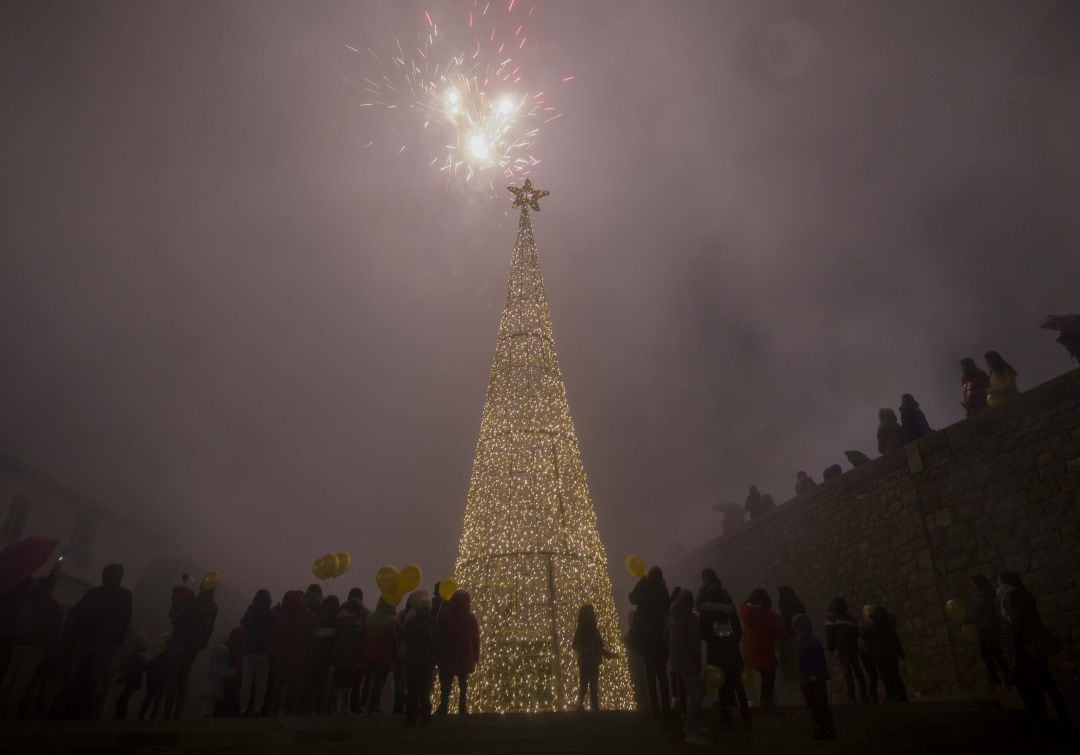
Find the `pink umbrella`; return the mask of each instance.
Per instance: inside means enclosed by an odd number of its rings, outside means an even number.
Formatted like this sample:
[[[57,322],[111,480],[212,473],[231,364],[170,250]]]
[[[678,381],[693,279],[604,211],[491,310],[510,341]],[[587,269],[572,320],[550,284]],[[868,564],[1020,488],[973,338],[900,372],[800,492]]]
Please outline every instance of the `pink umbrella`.
[[[8,592],[41,567],[47,563],[58,544],[57,540],[45,538],[31,537],[12,544],[0,552],[0,594]]]

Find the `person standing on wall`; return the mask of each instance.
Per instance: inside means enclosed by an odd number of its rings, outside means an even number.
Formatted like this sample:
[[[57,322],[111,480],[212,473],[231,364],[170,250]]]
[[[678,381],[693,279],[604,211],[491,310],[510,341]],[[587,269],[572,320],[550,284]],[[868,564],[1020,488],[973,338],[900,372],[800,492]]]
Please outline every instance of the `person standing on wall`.
[[[987,397],[989,386],[989,376],[975,364],[974,360],[970,358],[965,358],[960,361],[961,371],[962,399],[961,404],[965,411],[965,416],[969,417],[987,408]]]
[[[1017,372],[998,352],[991,350],[984,355],[985,362],[990,371],[987,399],[987,404],[991,407],[999,406],[1012,399],[1020,393],[1017,381]]]

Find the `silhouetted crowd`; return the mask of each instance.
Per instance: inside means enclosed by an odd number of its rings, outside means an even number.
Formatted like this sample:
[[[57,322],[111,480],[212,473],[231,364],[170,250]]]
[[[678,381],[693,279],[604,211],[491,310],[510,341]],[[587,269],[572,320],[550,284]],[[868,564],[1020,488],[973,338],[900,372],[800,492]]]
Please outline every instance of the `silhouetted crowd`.
[[[776,611],[768,591],[758,587],[738,606],[712,569],[703,569],[697,593],[677,587],[669,592],[660,567],[653,567],[635,586],[629,598],[634,607],[626,640],[639,704],[659,720],[684,715],[687,743],[709,743],[699,719],[706,693],[706,667],[720,669],[716,701],[720,727],[734,727],[732,708],[738,707],[743,727],[753,727],[747,687],[760,680],[759,702],[761,714],[776,715],[777,680],[797,685],[815,724],[814,738],[835,739],[836,733],[828,701],[829,668],[826,653],[832,654],[843,675],[849,703],[908,702],[903,670],[904,652],[896,618],[884,605],[865,606],[861,620],[851,615],[846,598],[835,596],[826,606],[825,643],[817,638],[803,602],[789,585],[778,587]],[[1049,670],[1048,661],[1063,645],[1043,624],[1035,600],[1015,572],[1002,571],[995,590],[983,575],[974,576],[967,621],[975,627],[990,686],[1014,683],[1032,720],[1047,717],[1046,697],[1050,699],[1060,723],[1069,724],[1067,705]]]
[[[1001,406],[1020,394],[1016,370],[996,351],[989,351],[983,356],[989,372],[980,369],[971,358],[961,359],[961,405],[967,418],[993,407]],[[878,414],[877,442],[878,454],[885,455],[934,432],[918,402],[912,394],[904,393],[897,411],[889,408],[880,408]],[[751,520],[775,508],[776,504],[770,495],[762,493],[752,484],[745,500],[744,510]],[[802,496],[818,485],[807,472],[801,470],[796,473],[795,496]],[[737,513],[729,506],[715,508],[725,513],[725,534],[737,530]],[[852,467],[858,467],[872,460],[857,449],[843,452]],[[826,481],[844,474],[840,464],[832,464],[823,471],[822,478]]]
[[[205,580],[197,590],[187,574],[169,594],[168,614],[172,630],[152,644],[144,633],[131,633],[132,595],[122,584],[123,567],[115,563],[104,568],[101,585],[88,590],[66,616],[52,594],[57,570],[42,578],[29,579],[0,597],[0,665],[4,676],[0,692],[0,715],[6,718],[101,718],[111,693],[116,692],[114,718],[128,718],[131,698],[142,691],[138,718],[179,718],[192,698],[196,699],[202,716],[379,714],[388,680],[393,680],[393,714],[406,714],[405,725],[429,723],[435,672],[440,682],[440,712],[446,713],[453,687],[458,688],[458,713],[467,713],[468,680],[479,658],[479,630],[468,592],[456,589],[446,602],[419,589],[408,595],[399,611],[381,598],[372,611],[365,606],[363,591],[353,587],[344,603],[314,583],[304,591],[290,589],[276,606],[268,589],[257,590],[239,625],[230,631],[225,643],[209,645],[219,611],[215,601],[216,582]],[[205,673],[193,683],[192,670],[201,652],[206,651]]]

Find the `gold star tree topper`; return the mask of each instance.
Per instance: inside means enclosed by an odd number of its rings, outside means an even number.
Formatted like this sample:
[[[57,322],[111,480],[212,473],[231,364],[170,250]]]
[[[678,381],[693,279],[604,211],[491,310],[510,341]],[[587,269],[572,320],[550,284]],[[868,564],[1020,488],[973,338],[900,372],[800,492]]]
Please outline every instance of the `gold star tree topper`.
[[[527,206],[536,211],[540,211],[539,199],[547,196],[551,193],[548,190],[536,189],[531,185],[531,179],[527,178],[521,187],[508,186],[507,190],[514,194],[514,198],[512,206],[514,209]]]

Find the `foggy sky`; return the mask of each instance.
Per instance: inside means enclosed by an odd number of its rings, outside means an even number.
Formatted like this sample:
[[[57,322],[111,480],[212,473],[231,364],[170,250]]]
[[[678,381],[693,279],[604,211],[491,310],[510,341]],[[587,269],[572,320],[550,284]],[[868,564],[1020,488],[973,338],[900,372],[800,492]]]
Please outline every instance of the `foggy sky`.
[[[312,559],[329,550],[351,550],[354,582],[371,590],[378,565],[417,562],[429,584],[452,570],[514,236],[508,201],[433,188],[425,158],[365,144],[387,130],[341,77],[350,63],[344,45],[386,49],[437,2],[34,2],[0,4],[0,446],[175,539],[183,553],[219,569],[242,590],[306,585]],[[552,191],[534,222],[563,372],[620,603],[630,585],[621,560],[638,552],[651,563],[718,533],[717,500],[742,500],[753,482],[782,502],[791,496],[797,468],[815,476],[853,447],[875,456],[876,411],[911,391],[937,429],[960,419],[958,359],[998,348],[1029,387],[1070,368],[1066,353],[1035,323],[1046,313],[1080,310],[1080,4],[1073,2],[537,2],[534,63],[548,79],[577,76],[551,95],[565,114],[541,133],[536,183]]]

